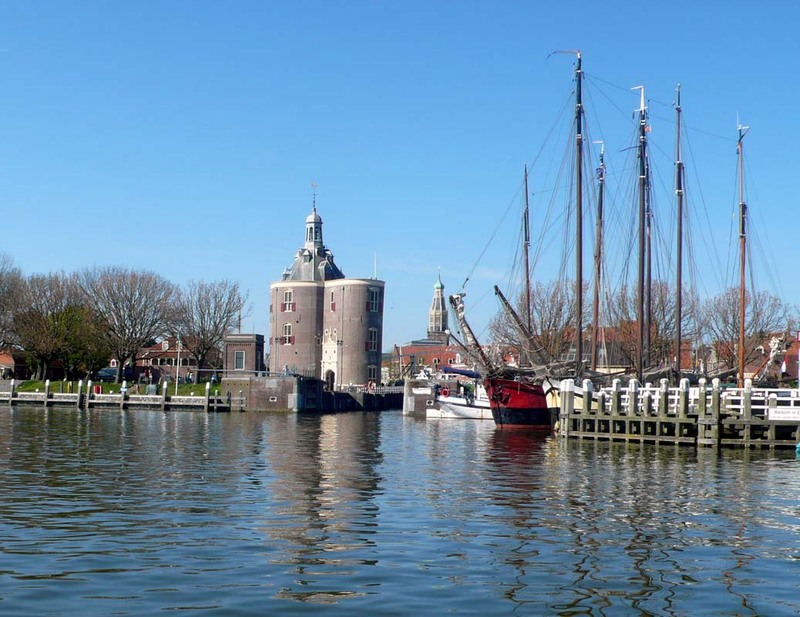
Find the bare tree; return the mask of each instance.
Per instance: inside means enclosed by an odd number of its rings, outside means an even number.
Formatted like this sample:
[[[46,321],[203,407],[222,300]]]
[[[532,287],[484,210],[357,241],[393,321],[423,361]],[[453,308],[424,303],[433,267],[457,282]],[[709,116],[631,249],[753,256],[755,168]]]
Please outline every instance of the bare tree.
[[[21,271],[15,266],[12,258],[7,253],[0,253],[0,350],[13,344],[15,337],[13,325],[13,320],[16,306],[19,304],[23,278]]]
[[[178,297],[175,320],[173,327],[175,335],[180,338],[183,344],[196,359],[198,367],[205,365],[211,351],[220,348],[224,337],[242,317],[242,313],[247,297],[240,292],[238,283],[226,280],[208,283],[191,281],[183,292]]]
[[[671,365],[676,354],[675,348],[677,305],[677,290],[664,281],[653,281],[651,289],[651,312],[649,339],[649,355],[643,361],[644,366]],[[637,318],[636,289],[625,285],[618,290],[607,305],[608,325],[613,328],[614,338],[618,346],[617,352],[621,358],[633,365],[637,364],[639,331]],[[696,311],[683,310],[682,315],[682,338],[689,340],[697,336]],[[692,307],[697,303],[690,292],[684,290],[685,305]]]
[[[560,280],[546,283],[536,282],[531,289],[531,322],[533,339],[531,343],[537,354],[553,360],[558,360],[562,353],[568,351],[575,331],[574,318],[575,305],[574,284],[568,281]],[[491,322],[489,327],[491,342],[522,349],[521,334],[515,326],[512,319],[502,311]],[[525,302],[524,293],[520,293],[516,303],[516,307],[523,307]],[[517,309],[519,315],[526,314],[523,310]]]
[[[80,307],[80,299],[73,277],[67,275],[62,272],[43,275],[31,275],[22,284],[18,309],[14,314],[13,324],[18,343],[36,365],[35,377],[40,380],[47,377],[48,369],[53,360],[64,358],[68,350],[70,337],[77,327],[76,321]]]
[[[134,365],[140,348],[165,333],[171,317],[171,304],[178,297],[174,285],[159,275],[148,271],[136,271],[125,268],[112,266],[84,270],[79,277],[81,288],[101,319],[104,327],[104,336],[118,362],[117,380],[119,381],[123,365],[127,362]]]
[[[741,318],[740,311],[740,292],[738,288],[731,288],[705,302],[703,309],[703,319],[702,326],[705,337],[717,350],[718,361],[726,368],[738,367],[738,343]],[[746,297],[745,334],[745,364],[755,361],[761,354],[760,347],[771,334],[786,332],[793,323],[796,315],[796,309],[786,304],[780,299],[765,292],[757,292],[753,294],[747,292]]]

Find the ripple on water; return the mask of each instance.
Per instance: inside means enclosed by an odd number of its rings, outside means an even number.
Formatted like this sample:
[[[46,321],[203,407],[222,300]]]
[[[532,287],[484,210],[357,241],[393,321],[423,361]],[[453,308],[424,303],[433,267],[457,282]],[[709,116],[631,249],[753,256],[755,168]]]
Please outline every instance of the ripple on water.
[[[304,416],[291,415],[49,411],[20,408],[0,411],[0,547],[0,613],[142,615],[172,609],[210,615],[306,614],[323,610],[332,615],[484,614],[639,615],[749,614],[794,615],[800,612],[800,522],[800,477],[794,456],[722,453],[571,441],[495,430],[490,422],[450,421],[420,422],[394,412]]]

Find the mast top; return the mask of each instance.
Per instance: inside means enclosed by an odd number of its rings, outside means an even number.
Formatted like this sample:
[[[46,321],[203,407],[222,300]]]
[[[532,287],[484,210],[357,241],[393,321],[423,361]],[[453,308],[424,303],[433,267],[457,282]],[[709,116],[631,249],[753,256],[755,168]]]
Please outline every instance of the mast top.
[[[639,86],[631,87],[631,90],[640,90],[640,106],[637,110],[640,114],[644,114],[646,110],[645,101],[644,90],[644,86],[643,85]]]
[[[751,127],[742,125],[739,121],[738,114],[737,115],[737,128],[739,135],[738,142],[741,142]]]
[[[581,57],[581,50],[557,50],[552,52],[548,56],[548,58],[553,55],[558,54],[568,54],[576,56],[580,65]]]

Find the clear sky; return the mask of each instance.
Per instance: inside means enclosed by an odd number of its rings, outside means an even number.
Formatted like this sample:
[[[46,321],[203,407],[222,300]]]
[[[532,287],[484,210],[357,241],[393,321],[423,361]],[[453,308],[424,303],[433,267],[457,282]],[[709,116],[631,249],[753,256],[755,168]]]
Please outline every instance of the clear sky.
[[[387,283],[383,349],[424,336],[433,287],[439,272],[450,294],[470,275],[468,300],[474,327],[480,332],[498,308],[490,287],[507,275],[515,232],[497,225],[519,192],[523,163],[544,157],[539,148],[572,87],[573,56],[547,56],[555,50],[581,49],[586,75],[617,100],[596,98],[628,124],[618,135],[603,132],[609,159],[623,156],[638,98],[629,88],[645,84],[653,129],[667,155],[674,146],[673,96],[676,83],[682,83],[684,119],[695,131],[698,176],[709,224],[700,234],[726,247],[735,195],[736,114],[747,126],[748,200],[754,224],[761,225],[765,250],[779,256],[776,293],[796,304],[800,288],[794,281],[800,246],[795,240],[798,164],[797,61],[800,2],[701,2],[389,1],[56,1],[0,1],[0,196],[2,215],[0,247],[27,273],[116,265],[150,269],[181,285],[191,279],[236,279],[250,295],[251,313],[242,329],[268,333],[268,290],[300,248],[315,182],[325,241],[348,278],[377,275]],[[493,233],[502,248],[481,254]]]

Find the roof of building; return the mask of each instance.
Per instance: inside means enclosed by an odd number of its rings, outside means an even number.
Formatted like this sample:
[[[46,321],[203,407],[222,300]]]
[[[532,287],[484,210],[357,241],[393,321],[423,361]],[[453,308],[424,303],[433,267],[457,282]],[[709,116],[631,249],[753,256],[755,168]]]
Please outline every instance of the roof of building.
[[[305,245],[299,249],[292,264],[283,272],[282,281],[321,281],[342,279],[346,277],[335,263],[333,253],[324,245],[322,237],[322,220],[314,206],[310,215],[306,218],[305,227]]]

